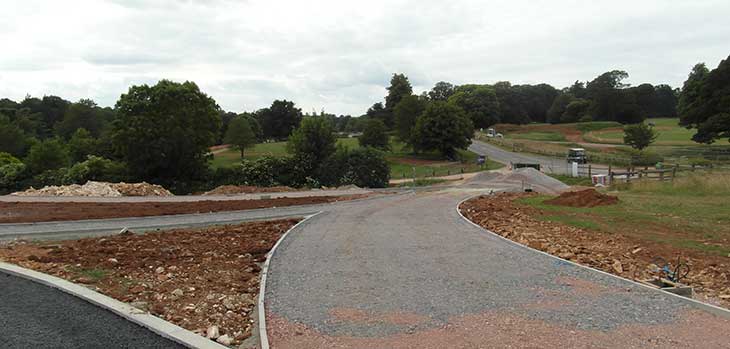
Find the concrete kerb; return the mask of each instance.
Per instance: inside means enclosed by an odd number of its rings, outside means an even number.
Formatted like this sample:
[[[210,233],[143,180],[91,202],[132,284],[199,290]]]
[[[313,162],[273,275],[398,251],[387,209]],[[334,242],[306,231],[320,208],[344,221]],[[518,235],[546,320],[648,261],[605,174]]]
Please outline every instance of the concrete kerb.
[[[266,283],[270,262],[279,246],[289,234],[310,219],[322,213],[321,211],[314,214],[307,216],[287,231],[281,237],[267,254],[266,259],[262,268],[260,280],[260,288],[257,305],[258,311],[258,327],[260,339],[260,349],[269,349],[269,343],[266,325],[265,299]]]
[[[0,262],[0,271],[57,289],[61,291],[84,300],[101,308],[111,312],[131,322],[148,329],[156,334],[180,344],[189,348],[212,349],[228,349],[226,347],[199,335],[140,310],[130,305],[101,294],[92,290],[57,277],[20,267],[12,264]]]
[[[462,214],[460,208],[463,203],[469,200],[485,194],[483,193],[468,197],[458,203],[455,209],[461,218],[468,223],[481,230],[520,248],[526,249],[533,252],[538,253],[565,263],[610,277],[614,278],[657,292],[661,292],[666,295],[674,297],[681,302],[723,318],[730,319],[730,310],[699,301],[694,299],[688,298],[669,292],[654,288],[644,284],[616,275],[609,273],[587,266],[568,260],[566,260],[550,254],[513,241],[498,234],[486,229],[471,221]]]

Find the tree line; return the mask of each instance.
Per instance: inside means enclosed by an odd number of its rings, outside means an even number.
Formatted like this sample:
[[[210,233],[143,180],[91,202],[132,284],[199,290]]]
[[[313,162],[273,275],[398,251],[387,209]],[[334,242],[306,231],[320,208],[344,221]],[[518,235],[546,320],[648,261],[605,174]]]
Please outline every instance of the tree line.
[[[36,186],[82,183],[88,180],[116,181],[146,181],[164,185],[176,192],[188,192],[222,184],[260,184],[252,172],[261,172],[263,162],[270,166],[274,160],[253,162],[244,160],[234,169],[211,170],[209,147],[230,140],[243,151],[248,145],[265,140],[290,140],[293,157],[274,161],[281,166],[281,173],[290,176],[278,178],[276,184],[296,186],[321,184],[330,185],[352,184],[376,186],[386,186],[388,178],[387,163],[381,153],[372,149],[348,151],[336,149],[334,142],[317,150],[306,145],[334,139],[336,133],[356,126],[349,118],[323,113],[304,114],[292,101],[275,100],[270,107],[253,112],[237,114],[225,111],[193,82],[180,83],[163,80],[154,85],[131,86],[111,108],[101,108],[88,98],[73,103],[56,96],[26,97],[22,102],[0,99],[0,192],[6,192]],[[328,172],[326,177],[320,165],[335,156],[350,167],[341,168],[342,173]],[[321,132],[313,135],[296,131],[310,126],[322,122]],[[364,163],[382,170],[365,172],[352,170]]]

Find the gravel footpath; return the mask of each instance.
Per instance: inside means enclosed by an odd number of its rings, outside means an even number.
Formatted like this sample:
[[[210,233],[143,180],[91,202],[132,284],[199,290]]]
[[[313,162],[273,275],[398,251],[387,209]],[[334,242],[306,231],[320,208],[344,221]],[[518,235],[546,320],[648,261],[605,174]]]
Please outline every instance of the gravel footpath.
[[[4,348],[184,348],[178,344],[163,338],[110,312],[70,295],[37,283],[0,272],[0,344]]]
[[[266,297],[269,334],[273,348],[306,348],[329,347],[357,348],[376,347],[402,348],[479,347],[562,347],[622,347],[664,345],[695,347],[726,347],[730,341],[730,322],[695,309],[671,296],[616,278],[572,265],[509,243],[464,221],[455,210],[456,203],[473,193],[450,190],[444,192],[412,194],[338,207],[313,218],[297,228],[279,247],[271,262]]]

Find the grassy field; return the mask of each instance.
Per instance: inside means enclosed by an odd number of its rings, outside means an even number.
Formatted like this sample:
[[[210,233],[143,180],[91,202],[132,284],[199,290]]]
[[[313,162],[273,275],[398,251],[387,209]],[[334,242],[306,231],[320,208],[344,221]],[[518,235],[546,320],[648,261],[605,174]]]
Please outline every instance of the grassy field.
[[[620,202],[616,205],[591,208],[577,208],[549,205],[544,202],[551,197],[539,196],[521,199],[520,202],[542,210],[541,220],[561,222],[565,224],[607,234],[623,234],[657,243],[668,244],[675,247],[691,249],[724,256],[730,255],[730,204],[730,178],[727,174],[697,175],[677,178],[674,183],[653,181],[649,182],[639,182],[610,193],[619,197]]]
[[[569,148],[578,147],[585,148],[593,162],[622,165],[629,160],[631,148],[623,144],[623,126],[615,122],[587,122],[583,123],[561,124],[495,125],[496,130],[505,134],[505,139],[486,139],[506,149],[557,157],[564,157]],[[679,126],[676,118],[659,118],[646,121],[654,123],[659,135],[656,143],[650,146],[646,151],[664,156],[666,162],[686,165],[710,161],[717,165],[727,165],[730,161],[730,145],[724,138],[711,145],[694,143],[691,138],[695,131]]]
[[[655,124],[655,130],[659,133],[655,145],[697,145],[691,139],[696,130],[687,129],[678,125],[678,119],[672,118],[662,118],[658,119],[650,119],[645,122],[651,122]],[[624,133],[622,127],[616,127],[607,129],[590,131],[584,135],[585,139],[598,143],[619,144],[623,144]]]
[[[385,154],[391,168],[391,175],[392,179],[405,178],[413,178],[415,168],[416,177],[421,178],[435,176],[443,176],[451,174],[475,172],[483,170],[500,168],[505,165],[490,161],[483,167],[476,165],[477,154],[467,151],[460,150],[461,161],[452,162],[444,161],[437,153],[414,154],[406,148],[403,143],[391,139],[391,150]],[[254,159],[264,156],[287,156],[286,142],[256,144],[252,149],[247,149],[245,153],[245,159]],[[230,167],[240,162],[240,152],[230,149],[214,155],[211,165],[213,168]],[[359,144],[357,138],[339,138],[337,144],[353,149],[358,148]]]

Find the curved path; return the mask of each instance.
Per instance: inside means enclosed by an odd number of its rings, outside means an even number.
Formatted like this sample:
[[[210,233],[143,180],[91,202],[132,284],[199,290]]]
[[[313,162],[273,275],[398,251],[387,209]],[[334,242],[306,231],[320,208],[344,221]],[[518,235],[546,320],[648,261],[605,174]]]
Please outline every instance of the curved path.
[[[112,313],[76,297],[38,283],[0,272],[0,344],[4,348],[183,348],[182,346],[155,334]]]
[[[728,347],[730,340],[730,321],[711,314],[692,302],[590,269],[580,267],[507,241],[483,230],[464,220],[454,208],[461,200],[475,193],[456,189],[417,193],[339,206],[310,219],[289,234],[272,257],[266,288],[267,329],[272,348],[444,348],[527,347]]]

